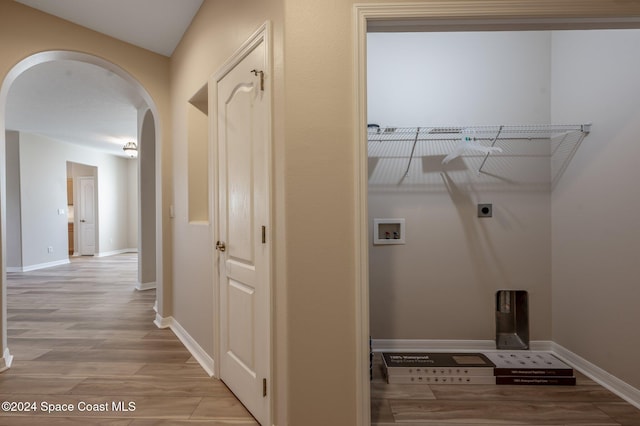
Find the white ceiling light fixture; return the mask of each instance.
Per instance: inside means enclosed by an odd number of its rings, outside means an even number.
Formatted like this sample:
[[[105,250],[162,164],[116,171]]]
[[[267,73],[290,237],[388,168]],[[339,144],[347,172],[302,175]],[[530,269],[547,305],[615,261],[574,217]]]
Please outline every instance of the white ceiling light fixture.
[[[136,143],[132,141],[128,141],[124,146],[123,149],[126,154],[131,158],[136,158],[138,155],[138,151]]]

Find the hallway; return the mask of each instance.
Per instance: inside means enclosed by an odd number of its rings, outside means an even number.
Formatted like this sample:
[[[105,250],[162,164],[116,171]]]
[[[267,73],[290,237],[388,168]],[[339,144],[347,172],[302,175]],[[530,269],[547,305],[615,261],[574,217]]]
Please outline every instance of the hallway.
[[[117,425],[205,424],[214,425],[258,425],[222,382],[208,376],[170,329],[159,329],[153,324],[155,291],[136,292],[137,254],[126,254],[101,258],[72,258],[71,264],[27,273],[8,273],[7,300],[9,348],[14,358],[12,367],[0,375],[0,401],[16,402],[10,407],[22,412],[0,412],[0,425],[112,424]],[[52,407],[51,414],[42,410]]]

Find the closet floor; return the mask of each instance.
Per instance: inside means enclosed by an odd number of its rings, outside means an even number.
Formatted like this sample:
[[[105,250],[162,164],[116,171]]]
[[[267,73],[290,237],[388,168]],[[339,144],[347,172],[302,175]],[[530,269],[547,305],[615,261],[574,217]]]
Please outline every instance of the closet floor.
[[[258,424],[223,383],[208,376],[170,329],[157,329],[154,323],[155,290],[138,291],[134,289],[137,277],[137,257],[134,253],[100,258],[86,257],[72,258],[71,264],[25,273],[8,273],[8,345],[14,358],[12,367],[0,374],[0,402],[11,401],[16,411],[0,411],[0,425],[171,425],[196,424],[247,426]],[[43,403],[52,408],[50,413],[43,411]]]
[[[407,424],[412,426],[443,425],[453,426],[474,425],[542,425],[563,426],[567,425],[630,426],[640,426],[640,410],[578,372],[574,373],[577,379],[577,386],[524,386],[494,385],[419,385],[387,384],[384,378],[381,356],[377,353],[374,358],[374,376],[371,386],[371,414],[373,426],[385,426]]]

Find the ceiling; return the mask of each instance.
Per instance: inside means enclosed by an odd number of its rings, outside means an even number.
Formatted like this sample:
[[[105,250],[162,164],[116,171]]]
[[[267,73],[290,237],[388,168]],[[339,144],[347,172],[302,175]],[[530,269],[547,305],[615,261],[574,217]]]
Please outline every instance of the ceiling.
[[[6,129],[40,134],[65,142],[75,143],[124,156],[122,146],[129,140],[137,141],[137,108],[145,104],[131,85],[120,77],[101,67],[81,62],[64,60],[39,64],[22,73],[11,86],[7,100]],[[171,55],[204,0],[14,0],[26,5],[165,56]]]
[[[122,148],[127,141],[137,141],[137,107],[145,104],[131,84],[107,70],[98,66],[77,61],[59,60],[34,66],[23,73],[12,84],[7,97],[6,122],[6,129],[39,134],[64,142],[80,144],[91,148],[100,149],[116,155],[124,155]]]
[[[203,2],[203,0],[53,0],[13,0],[23,4],[115,38],[166,56],[171,55]]]

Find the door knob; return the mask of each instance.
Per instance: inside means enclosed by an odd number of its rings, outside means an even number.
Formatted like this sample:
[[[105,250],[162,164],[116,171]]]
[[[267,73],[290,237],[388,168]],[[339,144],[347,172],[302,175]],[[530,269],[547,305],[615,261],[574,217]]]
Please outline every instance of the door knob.
[[[215,246],[218,251],[222,252],[226,251],[226,246],[224,242],[217,241]]]
[[[80,220],[80,222],[85,223],[83,222],[87,222],[84,220]]]

